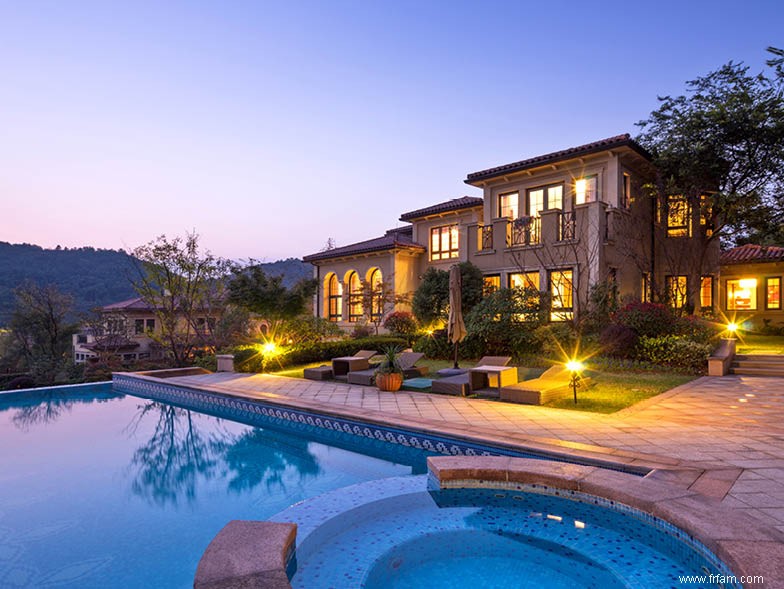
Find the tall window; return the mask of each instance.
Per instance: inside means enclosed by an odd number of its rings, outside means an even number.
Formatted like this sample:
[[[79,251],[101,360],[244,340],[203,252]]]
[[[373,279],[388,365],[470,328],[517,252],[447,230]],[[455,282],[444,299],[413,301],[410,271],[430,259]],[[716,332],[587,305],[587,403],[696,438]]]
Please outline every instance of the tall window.
[[[631,176],[627,173],[623,173],[623,182],[621,198],[621,206],[625,208],[630,208],[632,200],[631,193]]]
[[[340,321],[342,318],[342,284],[339,280],[336,274],[331,274],[327,283],[327,317],[329,321]]]
[[[711,197],[705,193],[700,196],[700,224],[706,235],[708,237],[712,236],[713,232],[713,202]]]
[[[563,184],[557,184],[534,189],[528,191],[528,215],[532,217],[538,217],[543,210],[552,209],[563,209]]]
[[[352,271],[348,278],[349,300],[349,316],[348,318],[349,322],[357,322],[363,316],[362,291],[362,283],[357,271]]]
[[[726,300],[727,310],[757,310],[757,279],[753,278],[744,278],[742,279],[731,279],[726,281]]]
[[[667,237],[691,237],[691,225],[690,220],[691,214],[691,208],[687,199],[680,195],[671,195],[667,197]]]
[[[665,285],[666,291],[670,305],[676,309],[682,308],[686,305],[688,293],[688,283],[687,276],[679,275],[681,276],[665,276]]]
[[[500,279],[500,275],[485,275],[483,278],[483,295],[486,296],[495,292],[499,290],[501,285]]]
[[[519,194],[518,192],[512,192],[499,195],[499,218],[510,218],[514,219],[518,218]]]
[[[155,331],[155,319],[146,319],[146,331],[150,333],[151,333]]]
[[[459,236],[458,225],[451,225],[431,228],[431,260],[435,261],[459,257]]]
[[[781,289],[781,277],[768,277],[766,280],[766,310],[782,310]]]
[[[144,319],[135,319],[134,326],[134,332],[137,336],[144,333]]]
[[[704,276],[701,278],[700,289],[700,307],[705,310],[712,309],[713,305],[713,276]]]
[[[531,272],[517,273],[509,274],[508,277],[509,288],[530,288],[538,291],[540,288],[539,271],[533,271]]]
[[[550,321],[568,321],[573,319],[573,270],[558,270],[556,271],[551,271],[549,277],[551,301],[551,306]]]
[[[381,271],[377,268],[376,268],[371,271],[368,281],[372,293],[371,302],[371,315],[374,320],[378,318],[384,313],[384,303],[383,280]]]
[[[577,179],[574,186],[575,194],[575,204],[579,205],[589,202],[597,201],[597,176],[593,175],[585,178]]]
[[[641,302],[651,302],[652,298],[651,293],[651,274],[646,272],[641,274]]]

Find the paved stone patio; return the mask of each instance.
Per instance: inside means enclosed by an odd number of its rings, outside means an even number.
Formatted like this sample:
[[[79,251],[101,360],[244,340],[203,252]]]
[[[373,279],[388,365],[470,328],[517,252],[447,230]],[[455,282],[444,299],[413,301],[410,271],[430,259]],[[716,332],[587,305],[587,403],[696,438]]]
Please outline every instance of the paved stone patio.
[[[371,419],[402,427],[413,427],[471,437],[485,441],[517,445],[537,450],[565,452],[594,459],[598,457],[633,465],[660,466],[671,470],[661,476],[720,500],[727,506],[747,512],[784,533],[784,378],[733,376],[718,378],[704,377],[619,412],[606,415],[414,392],[380,393],[376,388],[342,384],[331,381],[319,382],[268,375],[219,373],[166,379],[183,385],[365,419]]]

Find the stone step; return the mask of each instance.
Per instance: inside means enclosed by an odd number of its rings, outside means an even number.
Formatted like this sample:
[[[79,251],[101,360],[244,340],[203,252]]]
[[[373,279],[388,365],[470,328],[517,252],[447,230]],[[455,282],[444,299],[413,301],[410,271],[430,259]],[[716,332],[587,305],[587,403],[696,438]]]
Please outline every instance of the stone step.
[[[762,361],[779,362],[784,363],[784,354],[755,354],[751,355],[737,354],[734,356],[734,360],[739,361]]]
[[[735,360],[731,363],[732,367],[753,368],[763,368],[780,369],[784,369],[784,362],[775,362],[759,360],[743,360],[741,361]]]
[[[734,366],[730,368],[730,373],[739,375],[760,376],[784,377],[784,368],[758,368],[736,367]]]

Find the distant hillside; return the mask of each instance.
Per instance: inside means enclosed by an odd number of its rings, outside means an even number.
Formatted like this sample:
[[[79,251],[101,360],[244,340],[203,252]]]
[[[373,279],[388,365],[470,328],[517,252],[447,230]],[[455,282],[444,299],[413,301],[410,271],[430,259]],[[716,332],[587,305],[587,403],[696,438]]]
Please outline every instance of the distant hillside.
[[[67,249],[45,249],[35,245],[0,242],[0,327],[8,324],[14,305],[14,289],[26,281],[33,281],[40,285],[55,284],[60,291],[73,295],[76,305],[76,311],[80,313],[86,312],[93,308],[133,297],[135,293],[128,280],[135,271],[131,257],[122,251],[98,249],[87,247]],[[283,275],[285,285],[290,286],[302,278],[311,278],[312,266],[294,258],[261,264],[270,275]]]

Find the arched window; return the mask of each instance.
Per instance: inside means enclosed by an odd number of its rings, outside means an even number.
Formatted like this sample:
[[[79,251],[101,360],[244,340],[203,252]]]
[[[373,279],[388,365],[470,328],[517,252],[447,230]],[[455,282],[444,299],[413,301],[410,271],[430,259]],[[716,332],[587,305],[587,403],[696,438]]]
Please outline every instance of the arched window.
[[[371,315],[374,320],[378,318],[384,313],[384,304],[383,281],[382,273],[377,267],[371,270],[368,279],[368,283],[372,294],[371,297]]]
[[[364,316],[362,298],[363,300],[362,283],[360,277],[356,271],[352,271],[347,280],[349,292],[349,322],[357,322]]]
[[[342,318],[342,285],[336,274],[332,273],[327,279],[326,297],[327,301],[327,318],[331,321],[340,321]]]

